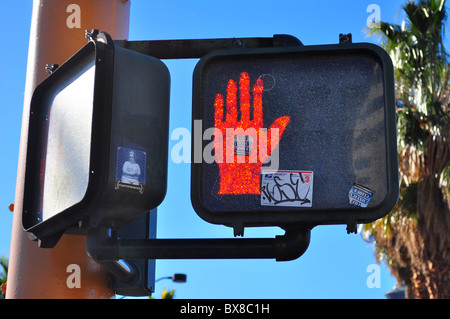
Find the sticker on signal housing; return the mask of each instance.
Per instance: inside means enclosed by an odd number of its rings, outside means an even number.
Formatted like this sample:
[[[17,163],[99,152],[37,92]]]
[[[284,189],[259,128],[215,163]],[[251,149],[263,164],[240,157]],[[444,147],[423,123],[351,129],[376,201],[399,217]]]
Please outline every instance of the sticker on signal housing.
[[[146,152],[139,150],[122,147],[118,147],[117,150],[116,181],[115,188],[117,190],[125,190],[138,193],[143,194],[145,185],[146,169],[146,161],[147,156]]]
[[[312,207],[313,185],[313,171],[282,170],[262,170],[261,175],[261,206],[279,206],[302,207]]]
[[[349,197],[349,203],[356,206],[363,207],[363,208],[367,207],[372,198],[373,194],[373,192],[368,188],[358,184],[353,184],[353,185],[350,190],[348,195]]]

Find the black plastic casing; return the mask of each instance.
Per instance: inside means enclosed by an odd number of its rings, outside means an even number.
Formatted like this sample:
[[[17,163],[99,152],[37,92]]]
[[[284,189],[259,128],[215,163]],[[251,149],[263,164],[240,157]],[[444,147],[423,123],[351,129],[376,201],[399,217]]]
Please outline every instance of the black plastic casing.
[[[399,195],[394,78],[393,66],[389,55],[380,47],[366,43],[344,43],[337,45],[303,46],[272,48],[244,49],[215,51],[203,57],[196,66],[193,77],[193,95],[191,187],[191,199],[194,209],[200,217],[209,222],[233,227],[239,236],[247,226],[279,226],[284,228],[299,225],[310,227],[326,224],[342,224],[353,225],[371,222],[386,215],[395,206]],[[264,127],[268,129],[275,120],[283,116],[290,116],[290,120],[279,142],[279,170],[311,171],[314,175],[312,207],[272,206],[261,205],[261,194],[218,194],[221,179],[218,163],[206,163],[201,152],[211,151],[212,139],[205,138],[203,134],[209,128],[214,128],[214,105],[217,94],[222,94],[226,110],[227,82],[232,78],[238,86],[241,72],[248,72],[252,89],[259,77],[264,81],[262,100],[264,115]],[[349,190],[356,185],[367,187],[374,195],[367,207],[359,207],[349,202]],[[235,174],[243,174],[237,169]]]
[[[126,224],[141,214],[157,207],[164,199],[167,187],[168,136],[169,118],[170,76],[168,69],[160,60],[117,46],[107,33],[102,33],[92,39],[37,87],[31,100],[29,127],[23,212],[23,227],[32,239],[39,239],[42,247],[53,247],[64,232],[85,234],[86,229],[104,225],[115,228]],[[77,106],[58,106],[62,111],[57,123],[51,124],[52,116],[56,116],[56,111],[52,109],[52,104],[65,89],[69,99],[90,101],[91,97],[86,95],[92,94],[92,105],[85,106],[89,114],[81,114]],[[122,183],[124,162],[129,160],[130,152],[134,153],[135,161],[139,166],[140,174],[134,183],[128,180]],[[88,87],[84,92],[69,87],[83,77],[90,80],[87,74],[92,66],[94,70],[94,88]],[[60,151],[50,150],[50,129],[53,125],[59,127],[55,135],[62,135]],[[84,125],[77,115],[89,119],[89,127],[79,136],[64,127],[78,127],[77,120]],[[83,148],[85,162],[78,165],[76,151],[67,146]],[[51,169],[55,182],[49,178],[49,195],[45,195],[46,175]],[[51,153],[53,162],[46,166],[47,155]],[[72,189],[80,194],[71,199]],[[50,207],[51,213],[46,212],[44,207]]]

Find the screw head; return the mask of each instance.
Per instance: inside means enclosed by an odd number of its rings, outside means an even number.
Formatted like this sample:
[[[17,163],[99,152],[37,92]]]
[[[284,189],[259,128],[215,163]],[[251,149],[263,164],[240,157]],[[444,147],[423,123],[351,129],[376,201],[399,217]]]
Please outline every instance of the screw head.
[[[235,39],[233,43],[233,46],[236,48],[238,48],[242,47],[242,41],[238,39]]]

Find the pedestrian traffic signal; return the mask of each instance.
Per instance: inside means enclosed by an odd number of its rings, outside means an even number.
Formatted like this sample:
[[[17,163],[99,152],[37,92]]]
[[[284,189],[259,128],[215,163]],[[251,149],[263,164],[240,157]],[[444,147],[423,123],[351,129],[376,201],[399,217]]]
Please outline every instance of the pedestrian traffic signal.
[[[34,92],[30,108],[23,216],[23,226],[32,238],[40,240],[42,246],[52,247],[65,231],[79,232],[87,228],[96,227],[100,224],[115,227],[128,223],[137,216],[158,206],[165,196],[167,181],[168,128],[169,114],[170,75],[165,65],[159,60],[121,47],[115,44],[107,33],[89,33],[89,42],[38,86]]]
[[[275,226],[286,227],[299,224],[313,227],[320,224],[343,224],[354,225],[373,221],[387,214],[394,206],[398,197],[398,173],[394,95],[393,65],[388,55],[383,49],[371,44],[343,43],[336,45],[284,47],[279,48],[239,49],[215,51],[202,58],[195,68],[193,84],[193,121],[191,197],[193,206],[199,216],[212,223],[232,226],[238,236],[246,226]]]

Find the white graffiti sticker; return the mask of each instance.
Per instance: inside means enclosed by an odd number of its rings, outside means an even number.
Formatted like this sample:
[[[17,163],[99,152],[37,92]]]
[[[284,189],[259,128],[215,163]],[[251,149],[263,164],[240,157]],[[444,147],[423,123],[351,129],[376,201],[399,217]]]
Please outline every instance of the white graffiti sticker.
[[[261,205],[266,206],[280,206],[303,207],[312,207],[313,185],[313,171],[283,170],[263,170],[261,173],[262,178],[261,187]]]

